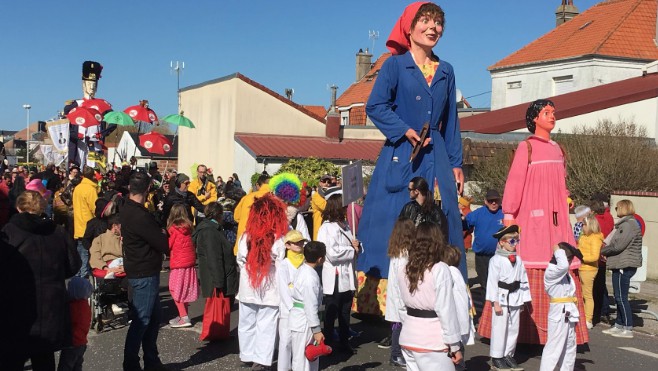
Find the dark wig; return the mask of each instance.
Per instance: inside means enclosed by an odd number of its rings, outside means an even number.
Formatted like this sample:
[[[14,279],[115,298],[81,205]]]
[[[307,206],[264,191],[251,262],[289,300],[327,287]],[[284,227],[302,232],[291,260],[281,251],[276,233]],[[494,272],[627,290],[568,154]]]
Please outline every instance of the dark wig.
[[[535,133],[536,125],[534,121],[538,116],[541,110],[548,105],[554,108],[555,107],[554,103],[550,100],[546,99],[538,99],[531,103],[526,112],[526,124],[529,131],[533,134]]]

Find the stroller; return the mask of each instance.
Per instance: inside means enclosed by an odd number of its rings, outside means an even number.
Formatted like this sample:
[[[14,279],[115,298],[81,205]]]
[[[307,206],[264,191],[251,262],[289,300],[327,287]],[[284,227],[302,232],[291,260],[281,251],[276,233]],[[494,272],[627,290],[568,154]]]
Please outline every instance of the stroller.
[[[105,279],[107,271],[99,269],[93,269],[92,274],[92,278],[93,292],[91,296],[92,320],[91,327],[99,334],[107,325],[112,329],[125,326],[128,322],[128,293],[122,286],[122,282],[125,278],[125,274],[117,274],[117,277]]]

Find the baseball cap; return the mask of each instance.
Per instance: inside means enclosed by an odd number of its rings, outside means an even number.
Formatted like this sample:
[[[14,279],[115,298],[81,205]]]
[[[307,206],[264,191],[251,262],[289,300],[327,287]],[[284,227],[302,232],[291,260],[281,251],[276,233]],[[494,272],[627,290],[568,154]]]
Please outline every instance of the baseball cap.
[[[487,201],[494,200],[500,200],[501,198],[499,192],[493,189],[491,189],[486,192],[485,198]]]
[[[333,177],[332,176],[328,174],[325,174],[321,176],[320,181],[331,180]]]
[[[302,241],[307,241],[300,232],[296,230],[291,230],[285,235],[284,239],[284,243],[292,242],[295,243]]]

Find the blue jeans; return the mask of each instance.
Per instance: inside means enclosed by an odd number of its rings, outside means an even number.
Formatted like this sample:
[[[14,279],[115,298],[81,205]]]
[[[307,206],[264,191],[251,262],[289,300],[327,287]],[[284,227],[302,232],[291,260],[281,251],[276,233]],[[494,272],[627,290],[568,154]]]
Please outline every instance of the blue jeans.
[[[140,344],[144,355],[144,368],[154,367],[161,364],[157,347],[157,340],[161,315],[161,308],[159,296],[159,287],[160,279],[158,275],[149,277],[128,279],[129,287],[133,298],[129,301],[130,317],[132,321],[128,330],[125,341],[123,366],[124,370],[141,370],[139,360]]]
[[[391,325],[392,334],[391,337],[391,358],[396,357],[403,357],[400,344],[399,345],[399,341],[402,325],[402,323],[398,322],[393,322]]]
[[[626,268],[622,270],[618,269],[612,269],[612,276],[613,292],[617,308],[617,317],[615,322],[617,327],[628,329],[632,329],[633,323],[632,312],[628,298],[631,277],[636,273],[637,268]]]
[[[90,274],[89,259],[90,255],[88,250],[82,244],[81,240],[77,240],[77,251],[80,256],[82,264],[80,269],[76,276],[83,277],[88,277]]]

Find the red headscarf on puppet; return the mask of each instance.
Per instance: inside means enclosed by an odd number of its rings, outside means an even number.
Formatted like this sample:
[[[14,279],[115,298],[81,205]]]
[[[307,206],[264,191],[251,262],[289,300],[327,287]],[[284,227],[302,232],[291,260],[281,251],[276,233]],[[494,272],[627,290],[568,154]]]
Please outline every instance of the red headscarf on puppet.
[[[403,13],[395,24],[387,41],[386,45],[393,55],[398,55],[406,53],[410,48],[411,44],[410,43],[409,35],[411,31],[411,24],[420,7],[429,2],[414,2],[406,7]]]
[[[267,277],[272,263],[272,258],[271,251],[275,240],[283,236],[288,230],[288,224],[286,216],[286,205],[272,194],[268,193],[261,197],[256,198],[250,210],[246,229],[248,252],[245,266],[247,271],[250,284],[253,288],[258,288]]]

